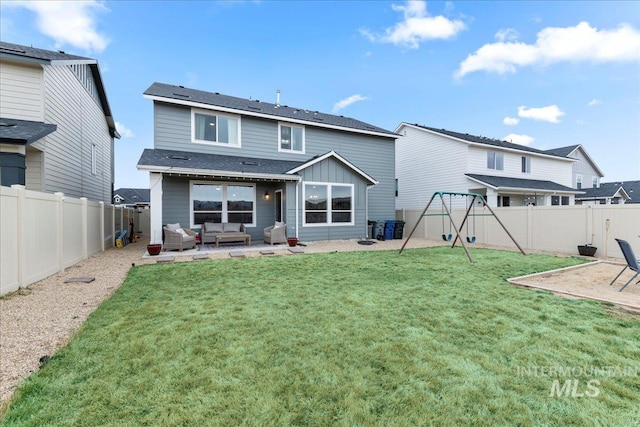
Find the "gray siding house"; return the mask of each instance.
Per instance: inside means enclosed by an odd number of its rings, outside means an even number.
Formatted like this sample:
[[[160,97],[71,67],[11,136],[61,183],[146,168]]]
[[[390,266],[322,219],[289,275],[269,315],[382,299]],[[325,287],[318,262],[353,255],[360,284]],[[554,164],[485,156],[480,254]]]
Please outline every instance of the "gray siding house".
[[[109,105],[97,60],[64,53],[8,43],[0,41],[0,184],[7,186],[15,184],[24,185],[29,190],[48,192],[62,192],[71,197],[85,197],[91,200],[111,203],[114,178],[114,139],[119,137]]]
[[[242,222],[254,240],[262,240],[263,229],[278,221],[287,223],[287,235],[306,241],[357,238],[367,236],[367,219],[394,219],[395,133],[354,119],[283,105],[239,98],[155,82],[143,94],[154,102],[154,149],[144,149],[137,167],[150,173],[151,228],[152,240],[159,242],[163,224],[179,222],[183,226],[199,229],[204,222]]]

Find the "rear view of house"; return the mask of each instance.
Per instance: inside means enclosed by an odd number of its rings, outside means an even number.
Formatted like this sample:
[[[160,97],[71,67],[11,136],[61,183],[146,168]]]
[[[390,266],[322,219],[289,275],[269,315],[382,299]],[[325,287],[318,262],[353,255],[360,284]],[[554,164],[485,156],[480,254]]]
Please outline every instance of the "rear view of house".
[[[16,184],[25,185],[28,190],[48,192],[62,192],[71,197],[85,197],[91,200],[111,203],[114,178],[114,138],[119,138],[108,102],[97,60],[59,52],[0,42],[0,183],[5,186]]]
[[[184,226],[199,229],[204,222],[223,223],[231,222],[242,223],[254,240],[262,240],[263,229],[277,222],[286,222],[288,236],[308,240],[319,240],[362,237],[367,234],[367,218],[394,218],[394,144],[397,134],[354,119],[284,105],[239,98],[155,82],[143,94],[154,102],[154,149],[145,149],[138,163],[138,169],[150,172],[151,230],[157,241],[160,237],[163,224],[178,222]]]

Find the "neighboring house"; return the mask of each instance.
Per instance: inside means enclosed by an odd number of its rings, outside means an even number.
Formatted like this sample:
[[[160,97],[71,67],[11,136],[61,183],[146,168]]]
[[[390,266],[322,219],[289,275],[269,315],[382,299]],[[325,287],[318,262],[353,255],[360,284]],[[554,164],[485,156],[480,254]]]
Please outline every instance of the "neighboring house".
[[[545,150],[546,153],[559,156],[576,159],[578,161],[573,163],[572,172],[572,187],[578,189],[599,188],[601,180],[605,175],[581,144],[569,146],[557,148],[549,150]]]
[[[624,181],[610,184],[616,185],[618,184],[622,186],[630,199],[626,200],[626,204],[632,204],[640,203],[640,180],[636,180],[632,181]]]
[[[150,203],[150,189],[132,188],[120,188],[114,191],[113,203],[117,205],[122,205],[135,208],[137,207],[148,208]]]
[[[583,192],[571,188],[572,164],[577,160],[520,145],[494,139],[427,127],[415,124],[401,123],[396,130],[400,137],[396,143],[397,209],[420,209],[425,207],[435,191],[475,193],[484,195],[489,206],[564,205],[574,204],[574,196]],[[464,205],[466,199],[458,198],[457,204],[453,198],[452,203],[457,206]]]
[[[205,222],[242,222],[254,240],[262,240],[264,228],[278,221],[287,222],[287,234],[307,241],[361,237],[366,236],[368,219],[394,219],[394,145],[397,135],[390,131],[350,118],[282,105],[239,98],[155,82],[143,94],[154,102],[154,149],[144,149],[137,169],[150,171],[151,233],[159,238],[164,223],[177,223],[197,229]]]
[[[97,60],[59,52],[0,42],[0,184],[7,186],[15,184],[25,185],[27,189],[46,192],[62,192],[71,197],[85,197],[91,200],[111,203],[114,178],[114,138],[119,138],[108,102]]]
[[[576,195],[576,204],[624,204],[631,198],[621,183],[601,183],[599,187],[585,189],[585,193],[580,195]]]

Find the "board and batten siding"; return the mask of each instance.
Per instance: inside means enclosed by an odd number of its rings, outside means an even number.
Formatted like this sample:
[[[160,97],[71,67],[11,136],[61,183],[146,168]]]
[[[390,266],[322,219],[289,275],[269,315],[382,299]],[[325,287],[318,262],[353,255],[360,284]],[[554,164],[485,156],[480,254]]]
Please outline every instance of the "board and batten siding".
[[[467,192],[470,184],[468,180],[464,175],[467,171],[468,148],[466,144],[455,141],[410,127],[405,126],[401,130],[401,136],[396,143],[396,176],[398,180],[398,196],[396,200],[396,209],[423,209],[432,197],[433,193],[441,191],[452,192]],[[436,200],[436,206],[441,206]]]
[[[221,145],[197,143],[191,142],[191,108],[175,105],[154,101],[154,148],[221,155],[242,156],[256,158],[287,160],[305,162],[316,156],[333,150],[380,183],[369,190],[369,219],[394,219],[395,203],[394,199],[395,187],[394,179],[395,153],[394,139],[320,128],[309,125],[305,126],[305,150],[304,154],[282,152],[278,151],[278,123],[288,123],[284,121],[272,120],[241,116],[241,147],[228,147]]]
[[[0,103],[0,117],[34,121],[44,121],[44,111],[43,88],[44,83],[43,70],[42,66],[37,64],[27,64],[4,60],[0,60],[0,86],[1,90]]]
[[[86,197],[90,200],[101,201],[111,203],[113,176],[112,164],[113,160],[112,151],[113,140],[110,135],[104,113],[93,97],[84,88],[72,70],[66,66],[46,66],[45,71],[45,107],[44,122],[57,124],[57,130],[44,138],[41,143],[44,149],[45,185],[44,192],[62,192],[73,197]],[[97,174],[92,174],[92,147],[95,143],[96,148]]]
[[[333,158],[328,158],[307,168],[299,173],[303,180],[297,185],[299,203],[298,214],[298,237],[303,240],[311,241],[318,240],[349,239],[366,237],[367,226],[366,209],[366,182],[363,177]],[[304,226],[304,198],[303,200],[305,182],[353,184],[354,190],[353,210],[354,214],[354,225],[312,226]],[[287,187],[289,196],[286,205],[286,214],[288,230],[288,235],[295,235],[296,202],[296,184],[290,183]]]
[[[571,187],[571,176],[572,162],[561,158],[556,160],[552,158],[539,156],[534,153],[528,153],[526,152],[518,153],[502,150],[492,147],[469,146],[468,169],[468,173],[508,177],[521,179],[542,180],[548,180],[566,186]],[[487,166],[487,153],[492,151],[504,153],[504,170],[489,169]],[[531,173],[523,173],[521,159],[524,156],[531,158]]]

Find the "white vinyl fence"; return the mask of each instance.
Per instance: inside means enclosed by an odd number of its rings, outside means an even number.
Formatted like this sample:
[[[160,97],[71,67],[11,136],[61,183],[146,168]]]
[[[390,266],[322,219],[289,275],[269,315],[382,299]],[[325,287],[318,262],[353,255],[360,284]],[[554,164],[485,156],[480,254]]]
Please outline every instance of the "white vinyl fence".
[[[598,248],[595,256],[603,258],[619,258],[623,257],[615,238],[626,240],[630,243],[636,255],[640,257],[640,205],[636,204],[619,205],[532,206],[492,208],[496,215],[523,249],[549,251],[578,255],[577,245],[591,244]],[[475,217],[470,217],[460,231],[461,236],[466,239],[467,235],[476,235],[476,243],[505,247],[516,247],[496,220],[485,207],[475,207]],[[430,207],[427,213],[436,215],[424,216],[413,235],[417,237],[442,240],[442,234],[449,234],[449,219],[445,217],[443,227],[440,207],[434,208]],[[407,209],[396,211],[396,219],[405,220],[404,237],[406,238],[422,214],[422,210],[412,210]],[[466,210],[462,208],[455,208],[452,212],[455,223],[460,226]],[[455,231],[451,227],[451,233],[455,236]]]
[[[70,198],[61,193],[52,194],[26,190],[23,186],[15,185],[10,188],[0,185],[0,296],[18,290],[67,268],[92,255],[115,245],[116,231],[128,228],[130,218],[136,216],[133,210],[100,202],[89,201],[85,198]]]

